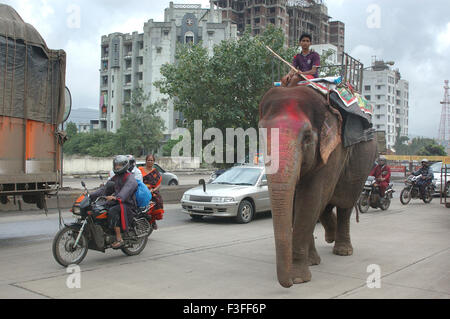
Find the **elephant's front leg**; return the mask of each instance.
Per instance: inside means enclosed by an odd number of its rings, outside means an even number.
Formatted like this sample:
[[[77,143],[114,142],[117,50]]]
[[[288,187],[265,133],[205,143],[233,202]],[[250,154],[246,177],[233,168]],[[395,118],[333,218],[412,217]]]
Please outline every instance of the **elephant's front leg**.
[[[292,276],[294,284],[297,284],[310,281],[311,279],[311,273],[308,266],[312,264],[317,264],[320,262],[320,258],[315,250],[313,232],[320,212],[320,208],[317,199],[313,198],[310,193],[302,190],[296,193],[294,212],[293,233],[293,241],[292,245],[293,253]]]
[[[350,219],[353,208],[337,208],[337,229],[336,234],[335,245],[333,249],[333,254],[344,256],[348,256],[353,254],[353,249],[350,238]]]

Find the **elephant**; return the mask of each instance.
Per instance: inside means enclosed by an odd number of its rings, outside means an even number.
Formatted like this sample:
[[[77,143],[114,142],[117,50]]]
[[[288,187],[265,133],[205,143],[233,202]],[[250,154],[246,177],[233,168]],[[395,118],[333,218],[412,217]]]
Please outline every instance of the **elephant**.
[[[268,173],[266,164],[269,192],[272,205],[272,213],[276,252],[277,278],[282,287],[288,288],[295,284],[311,281],[310,265],[318,265],[321,260],[315,248],[313,231],[319,219],[325,230],[325,239],[327,243],[334,243],[333,254],[344,256],[352,255],[353,249],[350,238],[350,216],[368,175],[376,158],[377,148],[375,139],[344,147],[340,135],[343,119],[340,113],[328,105],[326,98],[313,89],[305,86],[270,88],[259,103],[259,127],[268,130],[278,128],[279,144],[272,149],[272,134],[267,133],[266,154],[274,158],[274,154],[278,151],[278,170]],[[337,213],[333,211],[336,206]]]

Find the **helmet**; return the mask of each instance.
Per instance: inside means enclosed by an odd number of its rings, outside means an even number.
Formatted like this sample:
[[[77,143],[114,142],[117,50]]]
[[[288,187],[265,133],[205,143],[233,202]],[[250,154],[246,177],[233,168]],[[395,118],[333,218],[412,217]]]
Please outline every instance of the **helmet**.
[[[421,160],[422,165],[425,165],[423,164],[428,165],[429,165],[429,163],[428,159],[425,158]]]
[[[115,157],[113,161],[113,171],[116,175],[120,175],[126,173],[130,165],[129,159],[124,155],[119,155]]]
[[[134,155],[126,155],[127,159],[128,157],[129,162],[129,166],[128,171],[131,172],[132,172],[136,164],[136,161],[134,157],[132,156]]]
[[[380,155],[378,159],[378,163],[379,165],[381,161],[383,164],[386,164],[386,157],[382,155]]]

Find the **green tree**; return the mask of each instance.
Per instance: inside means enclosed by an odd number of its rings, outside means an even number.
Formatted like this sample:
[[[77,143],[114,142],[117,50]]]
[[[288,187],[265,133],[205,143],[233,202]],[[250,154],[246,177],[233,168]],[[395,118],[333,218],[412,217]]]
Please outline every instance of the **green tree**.
[[[164,136],[163,132],[164,128],[164,120],[157,114],[161,111],[165,110],[165,106],[163,102],[158,102],[146,105],[149,99],[148,95],[145,95],[141,87],[132,91],[132,97],[129,109],[125,109],[125,114],[121,121],[121,126],[116,135],[117,149],[123,154],[132,154],[136,156],[145,155],[146,153],[155,152],[162,143]]]
[[[78,130],[77,129],[77,125],[73,122],[71,121],[67,123],[66,130],[67,137],[70,138],[76,135]]]
[[[339,75],[341,70],[339,66],[332,66],[335,65],[328,61],[329,57],[333,55],[336,52],[332,49],[328,49],[323,52],[322,53],[320,57],[320,63],[321,65],[319,69],[319,77],[337,76]]]
[[[442,145],[434,144],[428,144],[420,149],[417,153],[417,155],[432,156],[446,156],[447,154],[444,147]]]
[[[281,29],[269,26],[262,35],[252,37],[249,31],[237,40],[223,41],[214,47],[214,55],[210,57],[207,50],[200,45],[178,45],[176,52],[176,62],[172,64],[166,64],[161,67],[162,79],[154,84],[163,93],[174,99],[174,108],[182,113],[192,131],[194,120],[202,120],[203,128],[215,127],[223,130],[228,127],[234,128],[239,127],[246,129],[250,127],[257,128],[258,116],[258,105],[263,95],[272,85],[273,80],[274,62],[272,55],[263,45],[267,45],[290,62],[295,50],[284,48],[284,36]]]

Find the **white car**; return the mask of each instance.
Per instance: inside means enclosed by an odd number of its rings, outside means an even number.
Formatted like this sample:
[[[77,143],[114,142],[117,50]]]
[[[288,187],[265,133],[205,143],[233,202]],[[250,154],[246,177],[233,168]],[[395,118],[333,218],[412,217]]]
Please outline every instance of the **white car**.
[[[438,162],[431,165],[431,170],[432,168],[434,177],[433,182],[435,185],[435,189],[438,194],[441,192],[441,188],[442,186],[442,191],[444,194],[449,192],[450,180],[450,164],[446,164],[447,170],[447,172],[445,172],[445,166],[443,171],[442,172],[442,180],[441,178],[441,174],[442,162]],[[447,177],[444,177],[446,173]]]
[[[163,168],[158,165],[159,164],[153,163],[154,166],[162,176],[162,185],[177,186],[179,183],[178,177],[174,174],[164,170]],[[144,166],[147,164],[143,161],[140,161],[136,163],[136,167],[139,167]]]
[[[183,196],[181,202],[183,212],[190,215],[194,220],[203,218],[205,216],[228,217],[235,217],[238,223],[249,223],[257,212],[271,211],[271,206],[264,166],[255,166],[243,165],[233,167],[227,170],[213,181],[204,186],[207,191],[204,191],[203,185],[195,187],[186,191]]]

